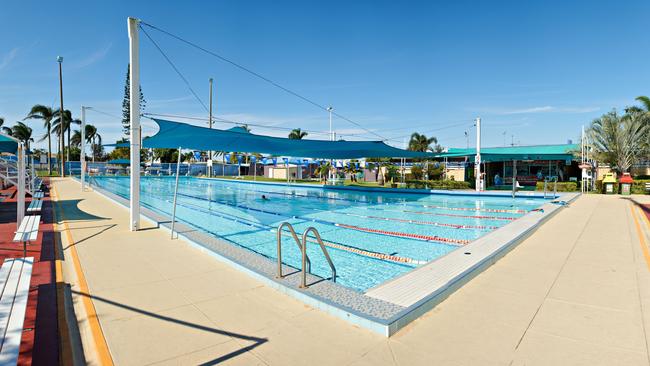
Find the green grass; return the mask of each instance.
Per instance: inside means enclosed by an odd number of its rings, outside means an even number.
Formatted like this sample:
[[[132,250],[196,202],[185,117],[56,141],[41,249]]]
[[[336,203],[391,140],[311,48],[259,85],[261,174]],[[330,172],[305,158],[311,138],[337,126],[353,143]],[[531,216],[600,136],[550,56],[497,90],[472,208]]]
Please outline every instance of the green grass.
[[[47,170],[37,170],[36,173],[37,176],[42,177],[49,177],[47,176],[54,177],[58,177],[59,175],[59,173],[53,170],[49,175]]]

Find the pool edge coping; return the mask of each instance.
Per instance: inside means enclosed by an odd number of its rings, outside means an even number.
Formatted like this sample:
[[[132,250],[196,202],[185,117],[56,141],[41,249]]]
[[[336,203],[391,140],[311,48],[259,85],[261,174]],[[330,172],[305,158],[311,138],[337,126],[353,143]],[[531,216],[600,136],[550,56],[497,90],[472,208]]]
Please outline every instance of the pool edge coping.
[[[391,336],[432,309],[465,284],[488,268],[529,236],[545,222],[551,218],[564,207],[559,206],[551,212],[544,212],[542,216],[521,233],[502,244],[479,262],[463,271],[460,275],[452,277],[445,285],[435,289],[419,301],[405,307],[394,315],[384,320],[349,308],[313,293],[302,292],[265,275],[256,270],[214,251],[179,232],[178,237],[183,239],[185,243],[243,272],[269,286],[308,305],[353,324],[387,337]],[[92,191],[97,193],[127,210],[129,206],[119,200],[129,201],[123,198],[96,186],[92,186]],[[170,232],[170,228],[154,218],[141,211],[141,217],[160,228]],[[572,202],[582,195],[578,192],[563,192],[557,198],[571,196],[567,203]],[[303,185],[300,187],[325,188],[318,185]],[[278,183],[257,182],[257,183],[286,186]],[[382,285],[392,282],[400,276],[383,283]],[[242,183],[255,183],[248,181],[235,181]],[[80,182],[77,177],[72,177],[75,181]],[[222,181],[233,181],[226,179],[218,179]],[[175,225],[186,225],[178,222]],[[202,179],[215,179],[213,178],[198,178]],[[361,295],[369,296],[365,294],[369,289]],[[436,194],[432,191],[428,194]],[[436,262],[436,259],[428,264]]]

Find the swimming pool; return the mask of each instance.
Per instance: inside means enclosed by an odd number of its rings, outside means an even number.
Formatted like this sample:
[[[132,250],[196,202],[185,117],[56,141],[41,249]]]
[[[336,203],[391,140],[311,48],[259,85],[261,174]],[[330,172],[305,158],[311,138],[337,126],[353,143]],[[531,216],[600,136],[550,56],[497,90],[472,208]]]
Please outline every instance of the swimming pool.
[[[539,199],[513,198],[333,190],[314,187],[275,185],[190,177],[180,177],[176,216],[178,220],[195,228],[269,258],[276,259],[277,252],[276,231],[279,224],[286,221],[291,223],[299,234],[312,225],[318,230],[336,267],[338,284],[363,292],[459,248],[480,237],[515,220],[545,202]],[[141,204],[164,215],[171,215],[175,178],[171,177],[143,177],[141,181]],[[126,199],[129,194],[129,177],[93,177],[89,182]],[[318,246],[311,244],[308,249],[312,273],[323,278],[330,278],[330,269]],[[288,234],[283,237],[283,263],[300,269],[301,253]]]

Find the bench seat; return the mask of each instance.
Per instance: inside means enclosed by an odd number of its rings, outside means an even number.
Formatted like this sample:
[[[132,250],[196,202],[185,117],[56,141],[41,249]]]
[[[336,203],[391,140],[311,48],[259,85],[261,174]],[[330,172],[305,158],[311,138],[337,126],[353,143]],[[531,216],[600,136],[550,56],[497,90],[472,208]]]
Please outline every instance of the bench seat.
[[[42,208],[42,202],[44,201],[37,199],[34,200],[33,199],[27,209],[28,214],[29,213],[40,212]]]
[[[36,191],[33,195],[33,198],[40,199],[44,197],[44,192],[40,191]]]
[[[0,270],[0,365],[16,365],[17,363],[22,335],[31,278],[34,258],[30,257],[27,258],[15,258],[5,260]]]
[[[26,242],[35,241],[37,238],[38,230],[40,223],[41,215],[29,215],[24,217],[13,239],[13,242]]]

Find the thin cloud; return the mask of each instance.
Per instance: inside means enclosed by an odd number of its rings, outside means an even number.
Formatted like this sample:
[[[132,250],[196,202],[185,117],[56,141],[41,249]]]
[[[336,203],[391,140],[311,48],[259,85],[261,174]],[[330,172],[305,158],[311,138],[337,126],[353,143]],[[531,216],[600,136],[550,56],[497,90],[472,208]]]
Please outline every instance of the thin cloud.
[[[109,52],[112,47],[112,43],[108,43],[103,47],[82,60],[72,63],[72,68],[79,69],[87,67],[92,65],[104,59]]]
[[[0,70],[2,70],[8,66],[15,58],[17,54],[18,50],[18,48],[14,48],[11,50],[5,55],[0,63]]]
[[[534,107],[521,109],[503,110],[496,114],[507,115],[527,114],[542,113],[547,113],[551,112],[558,113],[588,113],[597,111],[601,108],[597,107],[565,107],[543,106],[538,107]]]
[[[519,114],[540,113],[549,112],[556,110],[556,108],[551,106],[543,106],[541,107],[534,107],[522,109],[517,109],[502,111],[500,114],[506,115]]]

